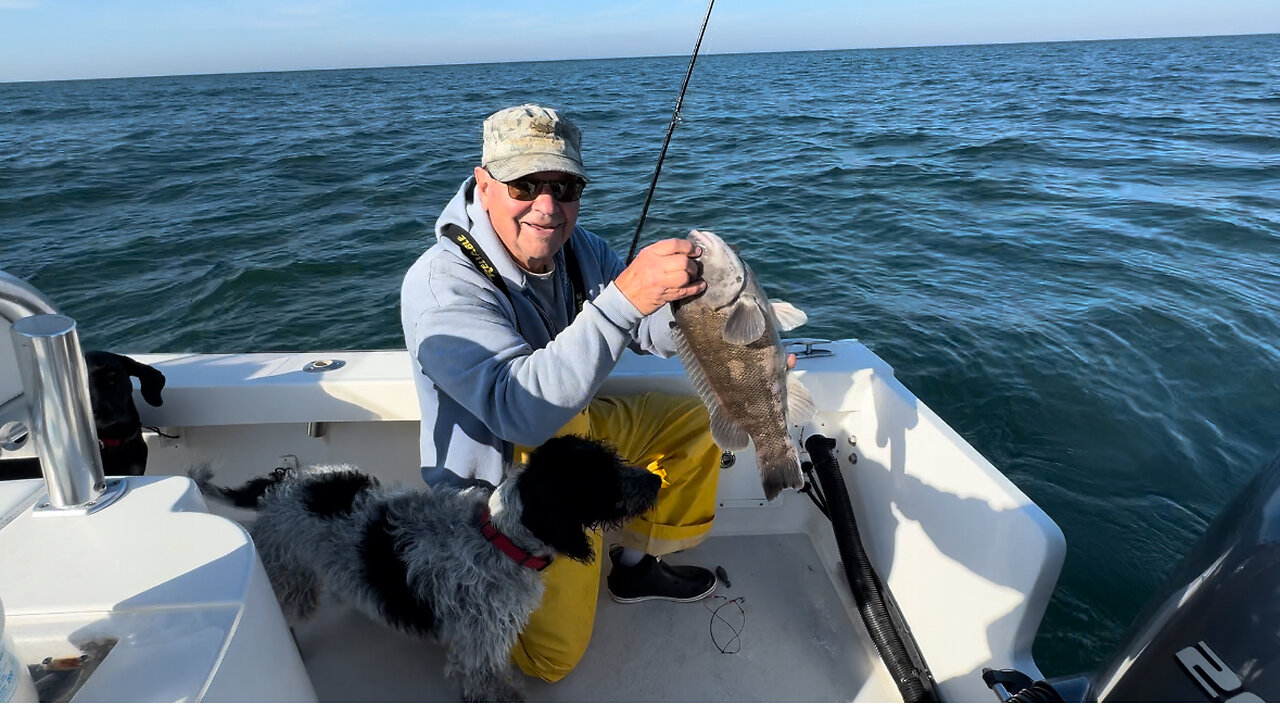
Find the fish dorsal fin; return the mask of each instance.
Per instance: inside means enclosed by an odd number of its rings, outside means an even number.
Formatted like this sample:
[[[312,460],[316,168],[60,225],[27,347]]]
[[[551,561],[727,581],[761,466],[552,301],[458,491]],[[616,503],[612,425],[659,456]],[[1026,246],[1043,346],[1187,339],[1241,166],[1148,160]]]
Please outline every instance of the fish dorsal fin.
[[[756,341],[763,335],[766,329],[766,323],[760,302],[754,295],[744,294],[733,305],[725,324],[723,335],[724,341],[730,344],[741,345],[746,345]]]
[[[710,385],[697,360],[679,328],[672,322],[671,330],[677,353],[696,392],[709,412],[712,437],[717,446],[725,450],[741,450],[747,447],[750,439],[744,430],[730,419]]]
[[[801,425],[812,420],[816,412],[816,406],[808,389],[794,374],[787,374],[787,385],[788,405],[786,413],[787,423],[795,425]]]
[[[807,315],[802,311],[789,303],[782,301],[774,301],[772,304],[772,312],[780,330],[785,331],[790,330],[805,324],[807,321]]]

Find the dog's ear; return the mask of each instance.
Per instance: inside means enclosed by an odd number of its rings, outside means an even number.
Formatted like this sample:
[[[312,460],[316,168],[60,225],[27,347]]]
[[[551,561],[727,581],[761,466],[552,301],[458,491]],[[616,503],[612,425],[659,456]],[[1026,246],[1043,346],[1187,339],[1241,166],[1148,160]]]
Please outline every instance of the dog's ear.
[[[543,453],[540,461],[532,463],[519,474],[516,488],[520,501],[520,522],[539,540],[561,555],[583,562],[592,562],[595,557],[592,538],[587,523],[581,516],[583,498],[576,483],[566,479],[562,469],[551,466],[546,462],[549,454]]]
[[[582,527],[563,520],[530,520],[526,514],[521,520],[537,537],[561,555],[583,563],[591,563],[595,557],[593,542],[590,535]]]
[[[581,562],[592,562],[595,556],[591,536],[581,520],[577,519],[579,508],[572,503],[576,497],[567,496],[555,490],[563,486],[549,485],[544,480],[540,481],[537,472],[531,475],[526,471],[518,486],[521,508],[520,521],[536,538],[562,555]]]
[[[589,564],[595,561],[595,553],[592,541],[589,535],[579,532],[573,540],[574,545],[566,545],[561,548],[562,554],[572,559],[585,564]]]
[[[161,406],[163,402],[161,391],[165,386],[166,378],[160,371],[149,365],[143,364],[123,355],[116,355],[121,361],[129,375],[139,379],[141,393],[144,399],[151,405],[157,407]]]

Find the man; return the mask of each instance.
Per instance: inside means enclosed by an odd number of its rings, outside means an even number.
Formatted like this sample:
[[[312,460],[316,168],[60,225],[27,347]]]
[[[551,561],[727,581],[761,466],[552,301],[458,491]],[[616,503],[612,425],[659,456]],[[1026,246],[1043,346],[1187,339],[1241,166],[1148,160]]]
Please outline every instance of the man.
[[[701,292],[695,246],[682,239],[663,240],[643,249],[627,267],[603,240],[577,225],[579,198],[588,179],[580,154],[580,129],[553,110],[533,104],[495,112],[484,122],[482,159],[435,223],[438,241],[408,270],[402,289],[402,320],[422,410],[421,450],[424,481],[433,486],[496,485],[526,451],[559,434],[576,433],[607,441],[630,462],[656,470],[665,480],[653,513],[623,528],[620,545],[608,551],[613,565],[606,584],[613,599],[624,603],[658,598],[693,602],[714,592],[716,577],[703,567],[671,565],[655,557],[696,545],[711,530],[720,452],[709,436],[707,413],[698,399],[647,394],[641,397],[593,398],[628,346],[667,357],[674,353],[669,302]],[[588,566],[560,559],[545,570],[546,595],[512,654],[525,673],[553,682],[565,676],[583,656],[590,636],[599,581],[601,541],[596,537],[596,561]]]

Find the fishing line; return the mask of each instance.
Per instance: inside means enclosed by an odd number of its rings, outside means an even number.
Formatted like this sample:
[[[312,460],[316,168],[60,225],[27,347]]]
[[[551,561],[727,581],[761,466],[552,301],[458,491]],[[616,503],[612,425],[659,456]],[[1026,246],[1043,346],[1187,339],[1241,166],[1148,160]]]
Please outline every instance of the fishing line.
[[[713,643],[722,654],[735,654],[741,651],[741,636],[745,626],[746,616],[742,605],[745,601],[745,597],[739,597],[731,599],[718,595],[713,595],[712,600],[725,600],[720,605],[713,609],[703,602],[704,609],[711,612],[711,621],[709,625],[709,630]],[[722,644],[717,634],[715,626],[717,621],[722,622],[734,635]],[[730,605],[736,606],[738,624],[736,625],[720,614],[720,611]]]
[[[690,61],[671,119],[642,209],[637,227],[634,234],[626,261],[627,265],[633,261],[643,225],[655,191],[661,168],[667,152],[676,125],[680,120],[680,110],[689,83],[715,0],[710,0]]]
[[[812,462],[805,461],[801,463],[801,468],[806,478],[804,485],[799,491],[807,495],[824,516],[830,520],[831,516],[827,504],[826,497],[822,491],[820,483],[814,475]]]

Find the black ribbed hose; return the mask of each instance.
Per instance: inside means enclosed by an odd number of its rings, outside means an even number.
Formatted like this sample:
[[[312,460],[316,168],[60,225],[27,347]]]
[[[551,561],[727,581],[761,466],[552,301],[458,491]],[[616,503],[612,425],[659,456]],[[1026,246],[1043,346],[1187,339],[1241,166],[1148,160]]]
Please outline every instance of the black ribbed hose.
[[[1010,703],[1060,703],[1064,701],[1062,697],[1053,686],[1042,680],[1036,682],[1031,686],[1019,692],[1006,701]]]
[[[846,487],[834,451],[836,441],[821,435],[812,435],[804,442],[827,501],[827,505],[844,571],[862,619],[877,651],[891,674],[905,702],[938,702],[935,685],[909,632],[901,633],[890,610],[896,608],[886,595],[862,544]],[[898,622],[903,622],[899,614]]]

